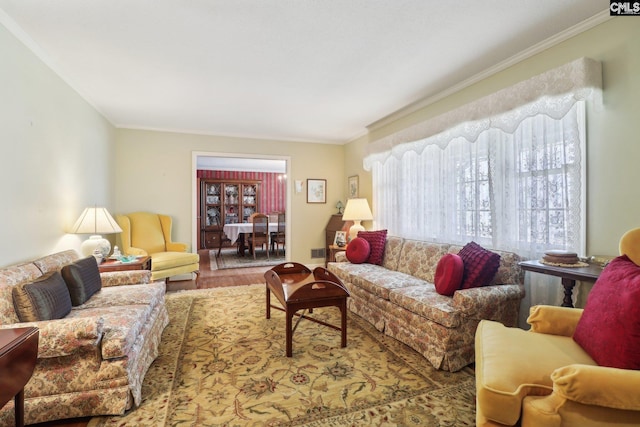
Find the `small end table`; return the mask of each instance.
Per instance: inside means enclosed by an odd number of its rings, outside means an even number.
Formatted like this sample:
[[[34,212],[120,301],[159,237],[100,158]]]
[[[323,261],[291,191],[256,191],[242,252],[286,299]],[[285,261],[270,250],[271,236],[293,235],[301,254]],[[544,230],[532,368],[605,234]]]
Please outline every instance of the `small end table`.
[[[138,257],[135,261],[129,262],[123,262],[115,260],[107,260],[98,265],[100,273],[109,272],[120,271],[143,270],[151,270],[151,256],[144,256],[142,257]]]
[[[567,267],[555,266],[544,264],[537,260],[519,262],[519,264],[523,270],[549,275],[556,276],[561,278],[561,282],[564,288],[564,298],[561,306],[566,307],[573,307],[572,294],[576,281],[580,281],[595,282],[598,278],[602,271],[602,267],[594,264],[590,264],[586,267]]]
[[[24,426],[24,387],[31,378],[37,361],[39,334],[39,330],[34,327],[6,329],[0,330],[0,408],[4,406],[10,399],[14,398],[15,425],[20,427]]]
[[[338,252],[345,251],[346,251],[347,245],[341,246],[335,245],[331,244],[333,245],[329,245],[329,258],[327,262],[335,262],[335,256]]]

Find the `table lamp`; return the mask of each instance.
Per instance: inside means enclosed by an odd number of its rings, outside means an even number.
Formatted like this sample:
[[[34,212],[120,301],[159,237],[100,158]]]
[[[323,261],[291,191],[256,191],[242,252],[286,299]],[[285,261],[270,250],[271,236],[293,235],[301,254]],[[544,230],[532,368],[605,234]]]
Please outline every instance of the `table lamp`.
[[[92,234],[89,238],[82,243],[81,248],[82,254],[86,256],[94,255],[94,251],[102,255],[102,259],[106,259],[111,249],[111,243],[100,235],[105,234],[112,234],[122,232],[122,230],[106,208],[100,207],[89,207],[84,210],[72,228],[71,232],[75,234]]]
[[[342,218],[343,221],[354,221],[354,223],[349,230],[349,241],[353,240],[357,235],[359,231],[364,231],[364,227],[361,225],[361,221],[368,220],[374,220],[366,198],[353,198],[348,200]]]

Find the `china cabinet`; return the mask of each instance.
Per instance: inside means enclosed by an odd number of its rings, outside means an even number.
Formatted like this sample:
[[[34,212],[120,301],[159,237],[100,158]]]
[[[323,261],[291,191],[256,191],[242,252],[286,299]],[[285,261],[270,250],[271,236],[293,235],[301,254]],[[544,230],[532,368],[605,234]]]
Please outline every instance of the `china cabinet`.
[[[221,231],[224,224],[247,222],[248,218],[254,213],[259,212],[260,181],[238,181],[203,179],[201,185],[200,203],[201,207],[201,248],[218,248],[222,235]]]

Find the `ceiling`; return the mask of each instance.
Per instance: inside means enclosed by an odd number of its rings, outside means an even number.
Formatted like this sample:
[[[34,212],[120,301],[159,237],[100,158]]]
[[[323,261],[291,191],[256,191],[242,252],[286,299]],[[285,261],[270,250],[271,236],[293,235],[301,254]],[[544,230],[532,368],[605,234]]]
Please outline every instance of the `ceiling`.
[[[0,22],[18,37],[115,126],[120,127],[295,141],[343,143],[366,133],[367,126],[407,106],[439,94],[478,75],[585,20],[609,9],[603,0],[462,0],[455,2],[427,0],[39,0],[0,0]]]

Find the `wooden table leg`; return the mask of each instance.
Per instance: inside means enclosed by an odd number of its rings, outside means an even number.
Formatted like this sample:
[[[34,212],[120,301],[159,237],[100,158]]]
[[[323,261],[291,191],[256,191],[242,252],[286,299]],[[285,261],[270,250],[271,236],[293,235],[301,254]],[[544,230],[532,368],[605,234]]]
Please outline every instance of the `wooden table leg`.
[[[266,286],[266,319],[270,319],[270,311],[271,306],[270,301],[270,290],[268,284]]]
[[[569,307],[573,308],[572,291],[575,285],[576,281],[572,279],[562,278],[562,284],[564,288],[564,297],[563,302],[561,306],[565,307]]]
[[[340,306],[341,316],[341,346],[342,348],[346,347],[347,343],[347,317],[346,298],[341,302]]]
[[[15,425],[17,427],[24,427],[24,388],[14,397],[14,403]]]
[[[294,313],[288,310],[287,308],[286,313],[286,350],[286,357],[292,357],[292,337],[293,333],[292,328],[292,320]]]

